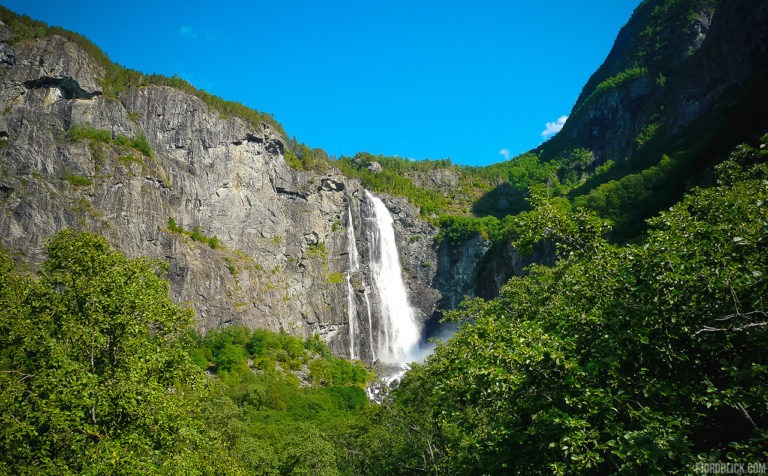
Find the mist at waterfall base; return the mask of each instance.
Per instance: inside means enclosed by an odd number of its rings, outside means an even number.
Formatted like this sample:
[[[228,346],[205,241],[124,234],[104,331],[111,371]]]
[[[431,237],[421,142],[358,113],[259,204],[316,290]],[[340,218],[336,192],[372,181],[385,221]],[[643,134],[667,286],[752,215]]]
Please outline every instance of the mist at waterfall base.
[[[440,323],[432,327],[425,337],[420,343],[415,354],[413,356],[411,362],[422,363],[432,354],[438,342],[442,342],[446,341],[455,335],[461,324],[457,322],[448,322],[444,323]]]
[[[409,304],[407,289],[403,280],[392,217],[383,201],[365,190],[366,213],[360,215],[367,221],[366,234],[369,256],[370,278],[373,294],[378,301],[380,315],[378,328],[374,331],[372,324],[370,299],[364,277],[362,278],[364,309],[359,309],[355,306],[354,291],[350,276],[360,272],[360,267],[351,208],[348,217],[347,235],[349,246],[350,271],[347,277],[349,332],[349,353],[351,358],[364,358],[365,349],[361,349],[362,333],[367,323],[370,358],[376,365],[381,381],[388,386],[395,385],[408,369],[410,363],[423,361],[433,350],[435,346],[433,339],[441,340],[454,334],[457,326],[452,324],[443,325],[431,330],[430,340],[426,340],[416,319],[416,312]]]

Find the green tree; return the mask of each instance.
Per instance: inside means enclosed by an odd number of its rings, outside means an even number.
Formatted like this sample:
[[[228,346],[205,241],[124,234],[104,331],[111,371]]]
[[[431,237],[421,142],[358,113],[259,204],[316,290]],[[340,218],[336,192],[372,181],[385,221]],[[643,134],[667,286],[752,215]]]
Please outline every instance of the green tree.
[[[719,169],[720,186],[694,191],[673,208],[650,221],[651,230],[643,245],[616,246],[600,239],[603,222],[546,202],[535,204],[530,230],[561,242],[567,251],[553,268],[533,267],[528,276],[509,280],[497,299],[468,301],[451,317],[466,322],[453,339],[437,348],[425,364],[410,371],[388,405],[391,416],[384,416],[364,436],[388,428],[425,436],[392,446],[391,457],[383,452],[367,453],[368,464],[393,465],[397,461],[429,463],[425,470],[455,474],[690,474],[696,462],[762,461],[767,457],[768,427],[768,352],[764,344],[767,335],[768,257],[768,168],[760,151],[741,149]]]
[[[203,387],[202,373],[188,359],[183,338],[192,321],[192,313],[174,304],[168,296],[169,284],[159,276],[165,274],[165,263],[144,258],[130,259],[110,248],[105,239],[79,231],[64,230],[50,240],[46,248],[48,256],[37,279],[21,277],[5,255],[0,262],[0,306],[5,310],[0,316],[0,384],[0,467],[6,472],[21,474],[29,473],[148,474],[171,472],[193,474],[228,470],[227,458],[216,445],[217,437],[206,434],[196,415],[196,406],[187,394]]]

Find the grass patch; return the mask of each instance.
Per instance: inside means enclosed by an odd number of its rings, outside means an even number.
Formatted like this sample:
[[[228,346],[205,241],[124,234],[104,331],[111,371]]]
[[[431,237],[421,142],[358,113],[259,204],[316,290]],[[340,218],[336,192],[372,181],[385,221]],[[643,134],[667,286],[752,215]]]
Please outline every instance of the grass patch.
[[[124,135],[120,134],[113,137],[111,131],[104,129],[100,129],[84,124],[75,124],[68,130],[67,137],[71,140],[75,141],[82,140],[88,140],[97,143],[101,143],[114,144],[124,148],[131,148],[150,158],[154,158],[154,154],[144,134],[140,133],[134,138],[130,138]]]
[[[181,234],[189,237],[194,241],[208,244],[213,249],[218,249],[222,248],[219,238],[215,235],[211,237],[205,235],[200,231],[199,227],[195,226],[192,231],[186,230],[182,226],[178,225],[172,217],[169,217],[168,222],[168,230],[174,233]]]
[[[93,184],[92,180],[85,176],[76,175],[72,174],[69,174],[64,177],[66,181],[67,181],[73,186],[89,186]]]
[[[308,246],[307,257],[311,259],[318,258],[322,260],[323,264],[326,264],[327,260],[328,252],[326,247],[323,242],[316,242],[318,243],[313,243]]]

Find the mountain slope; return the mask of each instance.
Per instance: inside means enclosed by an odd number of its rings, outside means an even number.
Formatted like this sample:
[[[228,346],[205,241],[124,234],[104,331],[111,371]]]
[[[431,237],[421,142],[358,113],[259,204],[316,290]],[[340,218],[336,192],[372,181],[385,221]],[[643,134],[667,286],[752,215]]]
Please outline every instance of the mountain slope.
[[[254,111],[240,118],[237,108],[174,84],[173,78],[144,80],[89,51],[89,42],[29,22],[13,23],[13,15],[5,11],[6,25],[0,26],[0,168],[0,231],[5,248],[21,251],[34,266],[42,261],[45,240],[63,228],[70,227],[101,234],[127,255],[158,257],[168,262],[172,299],[195,309],[200,331],[238,323],[254,328],[264,327],[305,337],[318,332],[339,356],[348,349],[347,290],[343,280],[349,268],[347,228],[352,215],[361,252],[368,241],[360,206],[366,199],[359,182],[333,172],[296,171],[285,162],[286,141],[277,127]],[[387,198],[394,215],[412,301],[422,321],[432,314],[438,294],[429,287],[434,270],[421,265],[435,255],[429,248],[436,230],[412,216],[418,214],[402,199]],[[369,273],[368,253],[362,253],[363,273]],[[39,29],[30,34],[23,29],[28,23]]]
[[[233,323],[282,329],[303,336],[319,331],[338,354],[345,348],[347,299],[343,276],[349,269],[347,225],[350,207],[359,245],[365,248],[360,207],[363,186],[383,194],[394,218],[401,256],[413,303],[426,321],[437,307],[454,308],[465,295],[494,296],[505,282],[532,261],[552,263],[553,251],[546,243],[526,258],[510,242],[519,231],[514,216],[529,209],[530,192],[567,199],[575,206],[589,208],[616,222],[615,239],[633,239],[643,230],[645,218],[675,202],[688,187],[711,180],[711,166],[738,142],[754,137],[768,124],[762,105],[768,103],[768,38],[765,29],[768,5],[757,0],[649,0],[642,3],[620,33],[609,56],[585,86],[562,132],[539,148],[510,161],[482,168],[459,167],[445,160],[416,164],[400,159],[364,154],[332,161],[323,152],[287,138],[271,117],[199,91],[180,79],[146,75],[113,64],[97,47],[81,36],[0,11],[5,25],[0,28],[0,131],[2,168],[0,229],[5,247],[23,250],[33,263],[40,262],[43,240],[64,226],[83,228],[106,235],[114,245],[132,256],[143,254],[164,258],[170,263],[173,297],[196,308],[202,330]]]
[[[571,197],[594,195],[594,199],[585,198],[580,202],[617,221],[621,237],[631,237],[641,230],[641,220],[674,203],[687,187],[711,180],[711,166],[738,143],[756,138],[768,123],[760,105],[768,102],[768,34],[764,27],[768,19],[768,4],[753,0],[693,1],[648,1],[639,6],[628,23],[621,31],[607,59],[586,84],[561,133],[537,149],[543,160],[550,160],[567,154],[574,149],[588,149],[593,157],[593,168],[611,161],[616,167],[612,172],[588,181],[570,192]],[[601,206],[595,189],[601,185],[658,165],[664,153],[673,159],[673,164],[657,177],[656,183],[643,182],[643,193],[618,199],[616,207]]]

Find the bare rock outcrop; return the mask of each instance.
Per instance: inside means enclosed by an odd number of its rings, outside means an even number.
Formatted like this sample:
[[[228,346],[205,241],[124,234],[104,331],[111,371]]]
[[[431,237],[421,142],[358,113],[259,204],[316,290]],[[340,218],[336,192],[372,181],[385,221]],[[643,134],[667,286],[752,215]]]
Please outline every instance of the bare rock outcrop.
[[[170,87],[131,87],[114,98],[102,93],[99,81],[105,73],[87,53],[58,35],[9,45],[7,30],[0,26],[0,221],[3,246],[22,251],[33,267],[41,262],[46,239],[63,228],[72,227],[99,233],[129,256],[148,256],[167,261],[173,299],[195,310],[200,331],[232,324],[271,328],[304,337],[318,332],[337,354],[345,355],[348,344],[346,275],[349,270],[346,224],[350,206],[359,222],[361,184],[332,171],[322,174],[293,170],[284,160],[285,139],[269,125],[254,128],[237,117],[223,117],[196,97]],[[418,219],[418,211],[401,199],[391,198],[387,202],[395,212],[405,271],[421,319],[428,319],[438,298],[431,288],[434,228]],[[148,151],[139,145],[144,138]]]

